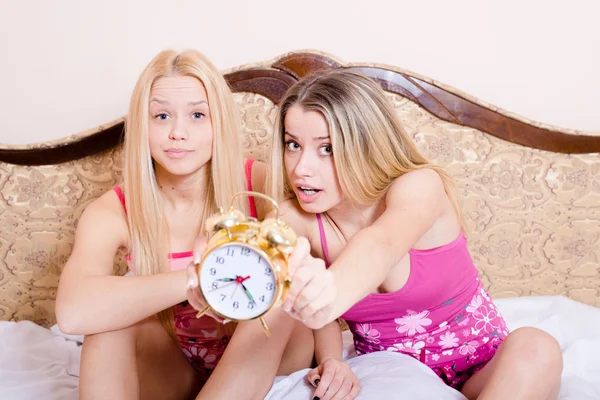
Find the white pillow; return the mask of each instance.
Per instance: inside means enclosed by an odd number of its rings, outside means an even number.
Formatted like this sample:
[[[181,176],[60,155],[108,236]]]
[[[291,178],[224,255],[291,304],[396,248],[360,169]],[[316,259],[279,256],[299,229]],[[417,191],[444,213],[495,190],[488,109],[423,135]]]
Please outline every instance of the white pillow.
[[[418,400],[422,399],[451,400],[462,400],[466,399],[461,393],[449,387],[427,366],[410,356],[394,352],[376,352],[356,357],[351,346],[351,336],[347,330],[344,334],[344,355],[350,357],[346,361],[360,380],[361,390],[357,398],[370,400],[383,399],[405,399]],[[276,377],[273,385],[265,400],[303,400],[312,399],[315,388],[309,384],[306,378],[309,368],[294,373],[286,377]]]

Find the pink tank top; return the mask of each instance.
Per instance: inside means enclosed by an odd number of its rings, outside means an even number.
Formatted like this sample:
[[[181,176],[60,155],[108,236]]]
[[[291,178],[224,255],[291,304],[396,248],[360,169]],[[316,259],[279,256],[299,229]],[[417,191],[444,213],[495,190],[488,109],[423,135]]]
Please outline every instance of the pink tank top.
[[[197,311],[185,301],[173,307],[175,332],[178,337],[180,346],[193,367],[203,375],[206,381],[224,352],[230,338],[218,325],[214,319],[208,316],[196,318]],[[187,268],[193,258],[193,251],[169,253],[168,257],[169,269],[173,272]],[[251,171],[254,160],[248,158],[245,168],[248,190],[252,191],[251,176]],[[119,198],[126,212],[125,198],[120,186],[114,186],[114,190]],[[249,196],[250,216],[257,218],[256,209],[254,198]],[[135,274],[131,258],[128,254],[126,257],[129,268]]]
[[[440,247],[424,250],[410,249],[410,273],[406,284],[394,293],[371,293],[358,302],[342,315],[353,334],[357,354],[383,350],[404,352],[429,364],[462,355],[487,342],[493,337],[502,338],[506,336],[506,327],[478,278],[478,272],[467,249],[467,240],[462,231],[454,241]],[[321,215],[317,214],[321,243],[327,267],[330,263]]]

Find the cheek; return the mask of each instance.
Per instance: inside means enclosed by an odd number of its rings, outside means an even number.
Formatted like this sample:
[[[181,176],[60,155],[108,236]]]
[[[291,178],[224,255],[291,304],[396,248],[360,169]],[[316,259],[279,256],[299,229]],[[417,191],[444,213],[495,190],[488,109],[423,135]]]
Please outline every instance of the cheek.
[[[193,137],[197,138],[197,141],[205,145],[212,144],[214,137],[213,129],[211,123],[207,121],[207,123],[198,124],[192,128],[191,133]]]
[[[148,131],[148,143],[150,148],[152,152],[160,148],[161,140],[161,133],[160,129],[154,128],[149,126]]]
[[[333,159],[334,158],[330,158],[328,161],[326,166],[324,166],[323,170],[326,171],[326,178],[328,182],[331,186],[330,187],[338,189],[336,190],[341,193],[341,188],[337,174],[337,173]]]
[[[158,123],[151,118],[148,124],[148,137],[150,142],[157,142],[161,140],[166,136],[168,137],[168,135],[170,128],[167,122]]]
[[[288,177],[290,177],[295,167],[295,161],[293,156],[288,152],[284,152],[283,160],[283,164],[285,169],[285,172]]]

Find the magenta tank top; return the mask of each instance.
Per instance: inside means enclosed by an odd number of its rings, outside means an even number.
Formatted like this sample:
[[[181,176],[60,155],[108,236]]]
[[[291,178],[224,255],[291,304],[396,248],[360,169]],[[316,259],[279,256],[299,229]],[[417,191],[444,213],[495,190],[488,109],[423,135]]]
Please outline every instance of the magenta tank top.
[[[423,361],[434,353],[433,360],[439,360],[442,353],[449,358],[458,354],[462,346],[488,341],[491,337],[505,337],[506,327],[478,278],[478,272],[467,249],[467,240],[462,231],[455,240],[443,246],[425,250],[410,249],[410,273],[406,284],[394,293],[371,293],[358,302],[342,315],[353,334],[357,354],[384,350],[405,352]],[[330,266],[327,244],[321,215],[317,214],[321,242],[326,264]]]

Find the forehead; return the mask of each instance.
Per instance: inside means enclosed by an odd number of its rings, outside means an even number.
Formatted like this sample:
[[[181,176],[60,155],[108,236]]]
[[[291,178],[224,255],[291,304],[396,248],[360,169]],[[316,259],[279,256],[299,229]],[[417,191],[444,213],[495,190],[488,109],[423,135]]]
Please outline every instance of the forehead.
[[[203,84],[196,78],[188,76],[171,76],[167,77],[162,77],[156,80],[152,86],[150,93],[150,99],[154,98],[159,99],[167,100],[170,102],[174,102],[178,100],[189,101],[207,101],[207,94]]]
[[[329,136],[329,128],[326,119],[320,112],[312,110],[307,110],[299,106],[292,106],[287,112],[284,120],[285,132],[298,137],[325,137]]]

